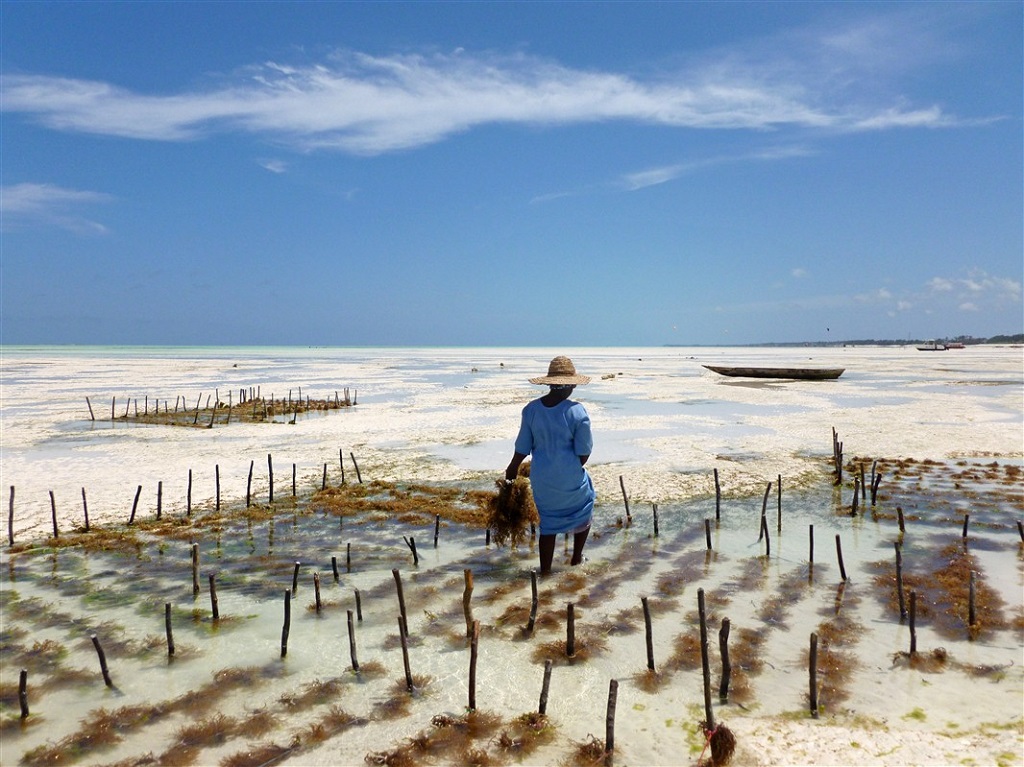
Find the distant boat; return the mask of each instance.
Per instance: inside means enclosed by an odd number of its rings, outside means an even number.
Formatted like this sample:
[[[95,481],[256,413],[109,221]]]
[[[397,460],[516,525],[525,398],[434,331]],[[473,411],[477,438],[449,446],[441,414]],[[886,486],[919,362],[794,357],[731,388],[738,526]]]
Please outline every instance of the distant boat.
[[[928,343],[915,347],[921,351],[942,351],[947,349],[948,347],[944,344],[933,341],[929,341]]]
[[[786,368],[764,367],[731,367],[702,365],[707,369],[725,376],[755,378],[811,380],[833,380],[839,378],[846,368]]]
[[[965,344],[958,342],[947,342],[945,345],[947,349],[965,349]]]

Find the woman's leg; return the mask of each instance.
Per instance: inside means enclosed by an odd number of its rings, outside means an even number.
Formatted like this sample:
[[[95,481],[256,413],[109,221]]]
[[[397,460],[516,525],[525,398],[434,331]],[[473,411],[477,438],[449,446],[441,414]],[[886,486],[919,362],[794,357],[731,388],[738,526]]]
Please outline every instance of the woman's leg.
[[[575,565],[581,564],[583,560],[582,553],[590,531],[590,525],[586,529],[574,535],[573,554],[570,564]]]
[[[552,565],[556,540],[556,534],[540,534],[539,539],[540,574],[545,575],[551,572]]]

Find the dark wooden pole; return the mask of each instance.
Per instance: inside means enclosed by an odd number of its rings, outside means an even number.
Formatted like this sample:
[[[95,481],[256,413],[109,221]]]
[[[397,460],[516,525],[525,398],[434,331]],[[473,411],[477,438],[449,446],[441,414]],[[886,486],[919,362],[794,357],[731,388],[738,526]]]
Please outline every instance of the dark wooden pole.
[[[162,516],[162,481],[158,481],[157,494],[157,500],[156,519],[160,520]]]
[[[267,458],[268,462],[269,488],[269,503],[272,505],[274,501],[274,481],[273,468],[272,455],[269,453]]]
[[[545,661],[545,668],[543,678],[542,688],[539,703],[538,713],[545,717],[550,685],[553,662],[549,659]]]
[[[247,481],[246,502],[246,508],[249,508],[251,505],[251,492],[252,480],[254,468],[254,460],[251,460],[248,475]]]
[[[624,478],[621,474],[619,477],[619,481],[624,503],[625,511],[627,520],[631,519],[630,508],[628,495],[625,486],[624,482]]]
[[[293,574],[292,591],[293,595],[297,593],[299,578],[300,569],[301,563],[297,560],[294,565]]]
[[[354,455],[354,453],[350,452],[350,457],[356,472],[357,478],[358,483],[362,484],[361,473],[358,464]]]
[[[401,620],[400,624],[403,628],[403,632],[408,630],[406,607],[404,597],[404,593],[402,584],[401,575],[398,569],[393,569],[392,573],[396,584]],[[403,638],[408,635],[403,633]]]
[[[898,541],[894,541],[895,554],[896,560],[896,582],[900,617],[901,621],[907,618],[907,612],[905,602],[903,578],[901,545]]]
[[[842,580],[847,580],[847,576],[843,561],[840,535],[837,533],[835,537],[838,562]]]
[[[408,649],[407,633],[408,629],[405,617],[401,615],[398,618],[400,643],[403,655],[403,661],[407,688],[410,693],[414,688],[410,665]]]
[[[611,754],[614,750],[614,734],[617,699],[618,682],[615,678],[610,680],[606,717],[606,727],[605,750],[606,755]]]
[[[710,519],[706,518],[705,517],[704,524],[706,543],[706,547],[707,551],[712,551],[712,541],[711,532]]]
[[[809,564],[813,566],[814,558],[814,525],[810,523],[809,528]]]
[[[211,573],[208,577],[211,603],[212,617],[214,621],[219,620],[219,604],[216,590],[215,573]]]
[[[770,536],[766,516],[762,516],[762,533],[765,543],[765,554],[766,558],[770,558]]]
[[[468,707],[469,711],[476,711],[476,677],[478,657],[478,650],[480,631],[480,625],[479,621],[474,621],[471,628],[470,635],[470,646],[471,650],[470,657],[469,682]]]
[[[466,634],[468,638],[472,638],[476,621],[474,621],[471,599],[474,586],[473,581],[473,574],[471,569],[464,569],[464,582],[463,607],[466,625]]]
[[[971,570],[969,576],[969,598],[968,621],[968,626],[973,628],[976,624],[976,606],[975,602],[976,592],[976,578],[974,570]]]
[[[436,514],[435,517],[434,542],[434,547],[437,548],[438,544],[441,517],[440,514]]]
[[[320,615],[322,608],[320,582],[320,574],[316,571],[313,576],[315,599],[316,613]]]
[[[718,469],[716,467],[714,470],[715,496],[715,514],[716,524],[720,521],[721,492]]]
[[[575,608],[573,603],[568,603],[567,610],[567,633],[566,656],[570,658],[575,657]]]
[[[29,715],[29,710],[27,688],[27,669],[21,669],[19,676],[19,692],[20,718],[25,720]]]
[[[653,646],[652,620],[647,595],[641,598],[645,623],[645,632],[647,656],[647,666],[650,671],[655,671],[655,666]]]
[[[138,503],[141,493],[142,489],[142,485],[138,485],[137,490],[133,503],[132,508],[128,522],[129,525],[133,524],[136,515]]]
[[[818,700],[817,668],[818,652],[818,637],[816,633],[811,633],[810,639],[809,686],[809,693],[810,713],[813,718],[818,718],[819,711]]]
[[[52,526],[54,539],[58,539],[59,535],[57,515],[54,492],[50,489],[49,495],[51,506]],[[133,515],[134,517],[134,510]]]
[[[90,522],[89,518],[86,491],[85,487],[81,488],[83,506],[84,522],[84,528],[86,532],[90,532]]]
[[[705,590],[701,587],[698,591],[698,607],[700,626],[700,638],[705,712],[706,716],[704,730],[710,732],[715,730],[715,722],[711,699],[710,663],[708,645],[708,637],[705,604]]]
[[[90,420],[95,422],[95,418],[92,406],[89,397],[86,397],[87,404],[90,414]]]
[[[354,589],[354,595],[356,610],[357,620],[361,622],[363,618],[361,607],[361,595],[359,589]]]
[[[187,503],[186,508],[186,516],[190,518],[192,509],[192,469],[189,469],[188,473],[187,490],[187,494],[186,499]]]
[[[355,633],[353,618],[353,613],[351,610],[347,610],[347,622],[350,650],[351,664],[352,670],[358,672],[359,668],[359,665],[357,657]]]
[[[910,655],[916,654],[917,647],[916,626],[916,600],[917,596],[915,590],[910,590],[910,597],[909,623],[910,631]]]
[[[531,580],[532,598],[530,614],[528,623],[526,627],[526,632],[532,632],[534,629],[538,608],[538,591],[537,574],[536,570],[531,570]]]
[[[781,533],[782,529],[782,490],[781,473],[777,477],[777,532]]]
[[[727,616],[722,621],[719,633],[719,646],[722,664],[722,675],[719,690],[719,697],[721,702],[724,703],[728,701],[729,688],[731,681],[731,664],[729,656],[728,643],[731,625],[730,620]]]
[[[292,496],[293,498],[297,497],[297,466],[294,462],[292,465]]]
[[[215,499],[215,510],[220,512],[221,502],[221,489],[219,465],[218,463],[215,467],[215,486],[216,490]]]
[[[658,510],[658,506],[655,502],[653,505],[653,533],[655,538],[659,537],[659,527]]]
[[[965,513],[964,518],[962,532],[962,538],[966,541],[968,537],[968,527],[969,525],[970,515]]]
[[[331,560],[333,575],[335,582],[339,582],[340,578],[336,556],[332,556]]]
[[[768,482],[763,497],[761,519],[759,537],[758,541],[760,541],[767,530],[766,515],[768,497],[769,497],[772,486],[772,482]]]
[[[191,550],[191,554],[193,589],[193,594],[196,595],[200,593],[199,576],[199,543],[192,543]]]
[[[168,657],[171,658],[175,655],[175,648],[172,627],[172,607],[171,603],[165,603],[164,618],[165,616],[165,631],[167,639],[167,645]]]
[[[97,652],[104,681],[107,687],[113,687],[104,652],[96,634],[92,634],[91,637],[92,642]]]
[[[291,612],[291,591],[286,589],[284,595],[284,619],[281,642],[281,658],[286,657],[288,640],[290,630]]]
[[[898,527],[901,535],[905,533],[905,520],[903,511],[901,507],[897,507]]]

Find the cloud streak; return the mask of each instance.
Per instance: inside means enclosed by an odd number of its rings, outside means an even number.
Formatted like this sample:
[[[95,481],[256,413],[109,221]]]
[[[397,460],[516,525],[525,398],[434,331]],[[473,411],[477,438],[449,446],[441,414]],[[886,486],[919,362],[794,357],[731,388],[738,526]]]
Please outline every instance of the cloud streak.
[[[4,230],[16,227],[25,222],[42,222],[81,234],[105,234],[108,228],[85,217],[78,211],[85,206],[108,202],[113,198],[104,193],[71,189],[50,184],[22,183],[15,185],[0,187],[0,219]]]
[[[872,107],[835,101],[828,90],[801,80],[800,73],[784,69],[769,77],[744,68],[701,65],[644,79],[620,73],[579,69],[529,55],[473,55],[460,51],[451,54],[374,56],[350,52],[336,54],[323,62],[295,66],[271,62],[243,70],[216,88],[160,95],[135,92],[112,83],[31,74],[5,75],[0,82],[0,94],[5,112],[26,114],[52,129],[146,140],[189,141],[217,132],[241,132],[275,139],[301,150],[325,149],[371,155],[431,144],[482,125],[560,126],[615,121],[688,129],[771,130],[786,128],[851,131],[938,127],[954,122],[938,105],[904,106],[898,102]]]

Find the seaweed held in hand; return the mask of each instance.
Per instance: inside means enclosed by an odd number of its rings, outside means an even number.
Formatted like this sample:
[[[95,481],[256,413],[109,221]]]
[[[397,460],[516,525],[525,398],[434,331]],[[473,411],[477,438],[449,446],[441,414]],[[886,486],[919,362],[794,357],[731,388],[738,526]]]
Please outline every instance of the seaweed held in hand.
[[[539,516],[532,495],[528,478],[521,472],[515,481],[510,483],[503,481],[497,481],[498,492],[490,501],[488,526],[491,530],[494,543],[499,546],[509,545],[514,548],[529,539],[529,523],[539,523]]]

